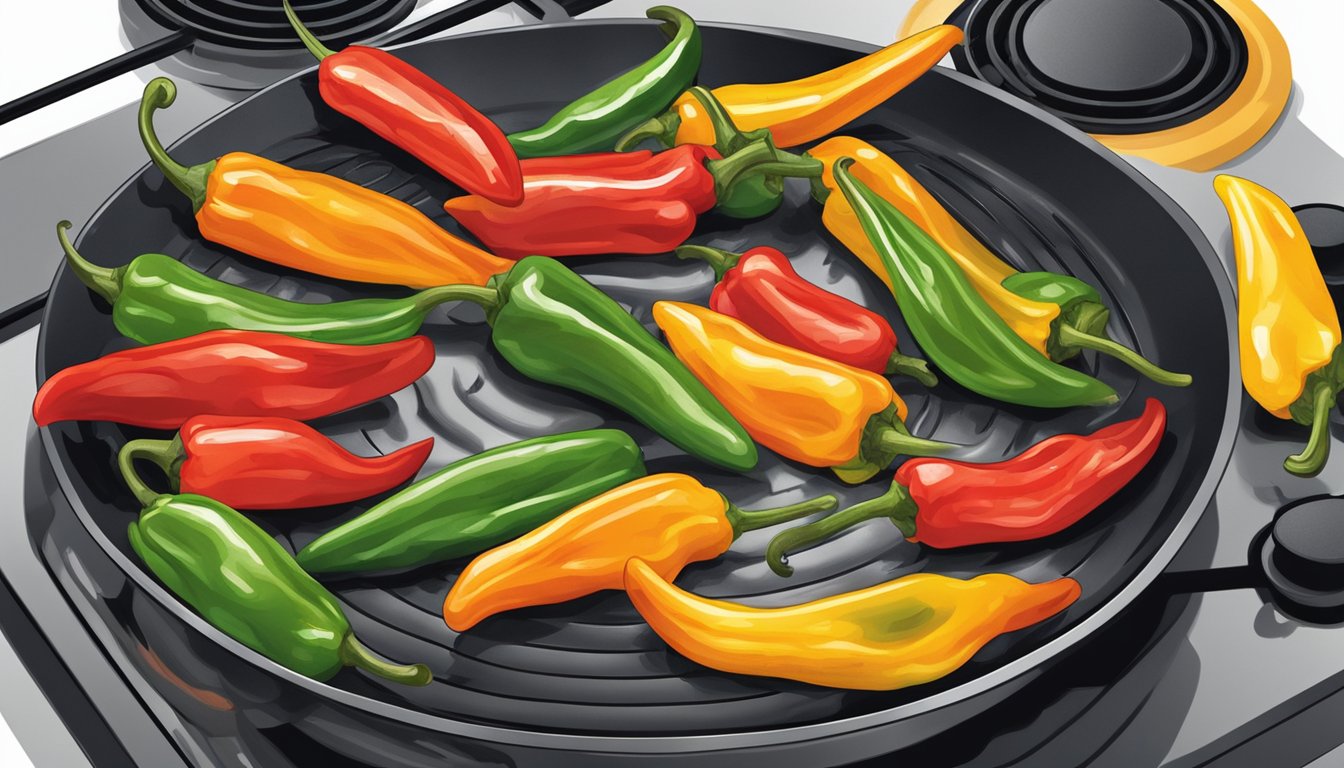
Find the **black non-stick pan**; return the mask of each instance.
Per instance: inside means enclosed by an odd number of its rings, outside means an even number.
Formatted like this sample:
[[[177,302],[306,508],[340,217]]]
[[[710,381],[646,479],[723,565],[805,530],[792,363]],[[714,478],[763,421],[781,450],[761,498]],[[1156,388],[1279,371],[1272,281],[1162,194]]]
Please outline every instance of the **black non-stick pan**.
[[[428,688],[404,689],[347,670],[325,685],[293,675],[216,631],[157,584],[129,550],[125,530],[138,508],[113,471],[116,447],[143,432],[107,424],[59,424],[43,432],[44,444],[74,510],[135,587],[123,620],[174,673],[266,721],[287,723],[333,752],[376,765],[466,763],[625,764],[636,755],[723,765],[766,753],[808,765],[843,763],[918,741],[997,701],[1103,624],[1116,619],[1173,555],[1208,502],[1232,441],[1231,293],[1213,253],[1184,213],[1133,170],[1083,135],[957,75],[940,70],[924,77],[847,129],[897,156],[980,237],[1021,268],[1067,271],[1098,287],[1114,309],[1109,333],[1166,367],[1195,375],[1187,390],[1157,387],[1114,361],[1088,357],[1076,363],[1115,386],[1122,400],[1113,407],[1055,411],[1002,407],[946,383],[931,391],[900,381],[916,434],[977,445],[968,455],[987,460],[1007,456],[1052,433],[1089,430],[1139,413],[1146,397],[1159,397],[1169,409],[1169,431],[1155,460],[1129,487],[1073,529],[1040,542],[939,553],[902,541],[893,525],[876,521],[792,558],[794,578],[776,578],[760,560],[771,531],[748,534],[719,560],[689,567],[678,582],[697,593],[757,605],[788,605],[922,571],[964,576],[999,570],[1036,582],[1068,574],[1082,583],[1082,599],[1055,619],[992,642],[959,671],[936,683],[892,692],[851,692],[707,670],[667,649],[618,592],[496,617],[459,636],[440,619],[441,600],[465,561],[386,579],[332,582],[364,643],[392,659],[428,662],[437,677]],[[759,469],[743,477],[710,470],[599,402],[527,381],[493,353],[478,310],[452,306],[432,316],[425,330],[438,347],[438,361],[421,383],[382,401],[321,421],[318,426],[358,453],[385,452],[432,434],[437,444],[425,473],[463,456],[515,439],[603,425],[628,429],[645,448],[651,471],[691,471],[744,507],[788,502],[826,491],[852,503],[884,491],[890,474],[853,488],[763,450]],[[462,94],[509,130],[534,125],[562,103],[658,50],[662,39],[651,22],[562,23],[404,46],[398,53]],[[455,230],[439,203],[458,191],[414,160],[322,104],[312,71],[265,90],[204,125],[171,150],[188,164],[238,149],[345,177],[408,201]],[[147,250],[172,254],[210,275],[286,298],[312,302],[401,293],[402,289],[349,284],[289,271],[202,241],[187,202],[151,168],[117,191],[82,233],[80,249],[95,262],[116,266]],[[769,243],[788,253],[803,276],[878,310],[894,321],[904,351],[919,354],[883,285],[823,231],[818,210],[799,183],[779,212],[748,224],[706,215],[692,241],[738,250]],[[709,26],[704,29],[703,85],[784,80],[833,67],[861,55],[863,46],[772,30]],[[114,329],[107,308],[65,271],[57,275],[42,328],[38,377],[130,345]],[[660,298],[706,302],[711,286],[710,270],[669,256],[616,256],[572,261],[578,270],[649,324],[650,305]],[[294,548],[367,506],[255,516]]]

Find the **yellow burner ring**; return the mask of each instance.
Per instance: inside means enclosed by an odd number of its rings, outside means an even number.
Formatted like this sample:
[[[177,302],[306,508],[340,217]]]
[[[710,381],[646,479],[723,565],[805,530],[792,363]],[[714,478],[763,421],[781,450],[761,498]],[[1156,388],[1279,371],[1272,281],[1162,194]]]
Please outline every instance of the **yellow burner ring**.
[[[1254,146],[1272,129],[1285,108],[1292,89],[1291,59],[1286,43],[1275,25],[1252,0],[1215,0],[1236,23],[1246,41],[1248,58],[1245,74],[1235,90],[1214,110],[1183,125],[1142,134],[1091,134],[1101,143],[1116,152],[1144,158],[1163,165],[1195,171],[1209,171],[1230,161]],[[960,0],[918,0],[906,18],[899,32],[901,38],[944,22],[962,4]]]

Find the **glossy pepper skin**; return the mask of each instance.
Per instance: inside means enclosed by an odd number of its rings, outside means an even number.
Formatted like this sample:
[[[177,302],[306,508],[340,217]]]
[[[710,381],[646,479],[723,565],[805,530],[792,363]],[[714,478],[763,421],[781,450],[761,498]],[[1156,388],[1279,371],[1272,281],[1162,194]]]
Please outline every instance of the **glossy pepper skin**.
[[[217,629],[287,669],[323,682],[347,666],[356,666],[384,679],[410,685],[427,685],[433,677],[423,664],[399,665],[377,658],[356,639],[335,597],[301,569],[276,541],[240,513],[213,499],[192,494],[150,496],[141,499],[146,508],[128,530],[131,547],[161,582]]]
[[[428,438],[385,455],[369,458],[357,456],[311,427],[287,418],[207,415],[189,418],[172,440],[137,439],[128,442],[120,452],[124,479],[134,489],[146,487],[130,464],[136,459],[152,461],[166,474],[172,491],[207,496],[235,509],[271,510],[315,507],[348,503],[384,492],[414,477],[430,454],[434,439]]]
[[[705,260],[714,270],[718,281],[712,292],[709,305],[712,310],[742,321],[767,339],[864,370],[909,376],[930,387],[938,382],[925,362],[898,352],[895,331],[883,317],[854,302],[816,286],[795,273],[787,257],[775,248],[761,246],[740,254],[703,246],[689,245],[676,249],[678,258]]]
[[[832,168],[835,181],[843,197],[855,213],[882,266],[907,325],[932,363],[950,379],[977,393],[1003,402],[1038,407],[1065,407],[1108,404],[1118,401],[1114,390],[1101,381],[1046,359],[1014,333],[974,290],[966,276],[941,247],[903,213],[849,173],[853,158],[838,159]]]
[[[1286,470],[1296,475],[1313,476],[1321,471],[1329,455],[1329,417],[1339,391],[1344,388],[1344,361],[1340,355],[1341,327],[1335,307],[1303,229],[1288,204],[1266,188],[1242,178],[1222,174],[1214,179],[1215,190],[1228,210],[1237,265],[1238,323],[1242,381],[1247,392],[1261,407],[1281,419],[1289,419],[1312,428],[1306,449],[1284,461]]]
[[[736,319],[696,305],[661,300],[653,306],[653,316],[675,354],[744,426],[752,438],[785,457],[815,467],[829,467],[844,481],[854,483],[865,481],[887,466],[899,454],[939,453],[953,446],[911,436],[904,426],[908,408],[882,376],[768,340]]]
[[[916,458],[899,466],[890,489],[882,496],[860,503],[824,519],[780,533],[767,548],[767,562],[778,575],[789,576],[794,571],[786,562],[788,553],[816,544],[865,521],[884,518],[896,525],[907,539],[940,549],[1037,539],[1058,533],[1079,521],[1129,483],[1152,459],[1166,430],[1166,411],[1158,400],[1149,398],[1140,417],[1113,424],[1086,435],[1062,434],[1042,440],[1017,456],[998,462],[978,464],[934,458]]]
[[[740,534],[835,508],[836,498],[829,495],[772,510],[745,511],[688,475],[669,473],[636,479],[585,502],[518,539],[479,555],[458,577],[444,603],[444,620],[454,631],[465,631],[491,615],[518,608],[563,602],[603,590],[622,588],[625,562],[635,556],[647,561],[662,577],[671,579],[689,563],[712,559],[724,553]]]
[[[66,420],[106,421],[160,429],[178,429],[190,418],[204,413],[225,416],[270,416],[307,420],[333,414],[376,399],[409,386],[430,368],[435,358],[433,344],[422,335],[391,343],[365,346],[337,345],[260,332],[220,330],[159,344],[121,351],[56,372],[41,385],[33,403],[34,418],[39,427]]]
[[[679,654],[710,668],[725,672],[785,678],[828,687],[870,690],[890,690],[933,681],[958,669],[992,638],[1042,622],[1073,604],[1081,592],[1077,582],[1067,577],[1034,585],[1005,574],[984,574],[968,581],[930,573],[916,573],[879,585],[784,608],[757,608],[699,597],[675,587],[648,563],[636,558],[626,563],[625,588],[639,613],[655,632]]]
[[[824,201],[823,220],[827,229],[891,287],[891,277],[848,200],[842,195],[829,193],[838,189],[831,168],[840,157],[854,157],[851,174],[912,221],[954,261],[986,304],[1022,339],[1055,362],[1070,359],[1086,349],[1113,356],[1156,382],[1172,386],[1186,386],[1192,382],[1188,375],[1166,371],[1105,335],[1110,313],[1096,289],[1072,276],[1046,272],[1020,273],[992,253],[968,231],[900,164],[868,143],[857,139],[842,136],[828,139],[808,151],[808,155],[824,162],[826,169],[819,183],[814,184],[814,195]]]
[[[319,93],[329,106],[367,127],[382,138],[403,149],[464,189],[508,206],[522,201],[523,193],[518,157],[501,130],[486,116],[431,77],[392,54],[376,48],[352,45],[337,53],[325,47],[298,19],[289,1],[283,0],[285,15],[305,46],[321,63],[318,70]]]
[[[918,33],[844,65],[801,79],[785,83],[728,85],[715,88],[711,93],[722,103],[734,122],[744,131],[769,129],[779,147],[792,147],[820,139],[881,104],[932,67],[962,40],[962,31],[953,25],[941,25]],[[619,146],[631,146],[649,137],[666,146],[689,144],[714,145],[717,138],[714,126],[697,100],[683,93],[668,111],[646,122],[622,138]]]
[[[213,330],[229,329],[270,332],[329,343],[367,345],[405,339],[417,333],[428,313],[446,300],[443,288],[430,288],[401,299],[363,299],[315,304],[284,300],[210,278],[171,257],[154,253],[142,254],[123,266],[111,269],[87,262],[71,245],[65,232],[70,222],[59,222],[58,234],[68,266],[78,279],[112,306],[114,323],[121,335],[147,345],[180,339]]]
[[[408,569],[476,553],[521,536],[577,504],[645,474],[642,452],[629,436],[617,430],[600,429],[535,438],[504,445],[462,459],[421,480],[321,536],[300,550],[295,558],[306,571],[317,574],[356,573]]]
[[[667,6],[658,6],[646,10],[646,17],[662,21],[661,29],[671,39],[660,52],[645,62],[566,105],[539,127],[507,135],[520,158],[574,154],[610,150],[623,133],[667,107],[679,93],[692,83],[699,69],[702,49],[700,32],[691,18],[680,10]]]
[[[172,184],[191,200],[200,232],[207,239],[269,262],[319,275],[360,282],[427,287],[457,283],[481,285],[492,275],[508,270],[510,263],[454,236],[412,206],[394,198],[326,174],[293,169],[252,154],[235,152],[196,166],[186,167],[170,158],[152,131],[152,112],[172,104],[177,90],[171,80],[157,77],[146,86],[139,113],[140,136],[152,160]]]
[[[729,157],[721,157],[715,148],[689,145],[662,152],[608,153],[523,160],[525,198],[522,204],[508,208],[471,195],[449,199],[443,207],[463,226],[495,252],[511,259],[528,255],[565,256],[617,253],[647,254],[667,252],[684,242],[694,229],[698,216],[714,207],[721,199],[739,199],[737,185],[751,181],[753,168],[769,165],[781,174],[807,175],[821,172],[816,161],[784,158],[765,140],[749,142]]]
[[[748,471],[758,462],[756,448],[746,431],[687,368],[620,305],[557,260],[529,255],[485,288],[457,286],[458,298],[479,303],[485,310],[493,344],[503,357],[521,373],[537,381],[581,392],[622,410],[691,455],[735,471]]]

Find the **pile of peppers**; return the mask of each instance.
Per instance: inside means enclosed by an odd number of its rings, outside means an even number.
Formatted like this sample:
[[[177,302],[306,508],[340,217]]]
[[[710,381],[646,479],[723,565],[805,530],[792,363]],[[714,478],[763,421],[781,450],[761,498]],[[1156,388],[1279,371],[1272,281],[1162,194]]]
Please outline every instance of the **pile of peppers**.
[[[797,523],[770,535],[764,561],[782,578],[794,573],[788,560],[865,522],[885,518],[920,546],[950,548],[1050,538],[1094,513],[1159,455],[1167,414],[1159,400],[1088,435],[1055,435],[1000,463],[969,463],[950,456],[959,446],[909,433],[909,408],[886,377],[903,375],[928,388],[946,379],[999,402],[1049,408],[1109,405],[1119,400],[1112,386],[1061,363],[1086,349],[1114,356],[1161,384],[1187,386],[1190,377],[1164,370],[1105,336],[1109,312],[1096,289],[1069,275],[1018,272],[992,254],[899,165],[870,144],[833,133],[912,83],[962,40],[959,28],[939,25],[832,70],[787,83],[696,86],[703,45],[694,19],[670,6],[650,8],[668,42],[645,62],[580,96],[536,127],[507,134],[459,95],[389,52],[359,45],[330,51],[283,1],[293,31],[318,60],[317,91],[327,106],[401,148],[463,190],[442,205],[484,248],[450,233],[408,204],[343,180],[236,151],[192,167],[176,162],[156,139],[151,117],[175,99],[173,82],[159,77],[145,87],[138,128],[151,161],[189,201],[202,237],[256,258],[329,278],[418,289],[401,297],[306,304],[265,295],[199,273],[167,254],[145,253],[120,266],[97,265],[56,228],[68,269],[105,305],[119,333],[142,345],[66,368],[43,382],[32,407],[37,424],[104,420],[164,433],[126,441],[114,464],[142,511],[127,529],[131,547],[163,585],[226,636],[299,674],[326,681],[348,666],[399,684],[428,685],[431,669],[382,659],[356,639],[337,599],[318,580],[425,570],[470,557],[442,602],[446,628],[465,633],[498,614],[623,589],[652,630],[683,656],[715,669],[845,688],[893,690],[950,674],[993,638],[1061,614],[1080,596],[1080,585],[1067,577],[1035,584],[993,572],[965,580],[923,573],[785,608],[760,609],[697,597],[671,584],[685,567],[722,556],[742,534]],[[490,448],[418,477],[431,458],[432,437],[379,456],[362,456],[306,424],[409,387],[434,364],[433,344],[418,332],[436,306],[466,301],[484,308],[494,349],[519,373],[623,411],[699,461],[735,473],[756,467],[759,446],[850,483],[865,483],[904,456],[887,491],[842,510],[832,494],[749,510],[685,472],[649,474],[641,448],[622,430],[598,429],[540,436]],[[1242,276],[1243,374],[1249,393],[1270,412],[1314,427],[1307,449],[1286,464],[1299,475],[1320,471],[1328,409],[1340,388],[1340,327],[1320,284],[1303,270],[1302,240],[1280,200],[1248,182],[1220,176],[1217,187],[1232,215]],[[688,242],[706,211],[741,220],[769,215],[782,203],[787,178],[807,180],[830,233],[889,287],[923,357],[899,352],[895,330],[884,316],[810,283],[773,247],[734,252]],[[553,256],[668,253],[708,263],[717,278],[707,305],[659,300],[652,312],[665,344],[628,311]],[[341,509],[371,497],[375,503],[290,553],[240,510]],[[1293,333],[1248,306],[1249,300],[1289,311]]]

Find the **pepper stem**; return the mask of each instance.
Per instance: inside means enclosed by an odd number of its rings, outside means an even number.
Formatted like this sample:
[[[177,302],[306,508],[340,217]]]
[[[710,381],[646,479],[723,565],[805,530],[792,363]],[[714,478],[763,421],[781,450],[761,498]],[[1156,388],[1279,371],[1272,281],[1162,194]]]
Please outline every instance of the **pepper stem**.
[[[711,124],[715,139],[714,148],[724,155],[737,150],[747,143],[749,139],[736,125],[720,101],[707,89],[701,86],[693,86],[686,91],[700,104]]]
[[[121,279],[124,269],[118,269],[102,267],[89,262],[77,252],[68,237],[67,231],[72,225],[68,220],[62,220],[57,225],[57,236],[66,258],[67,264],[79,280],[91,290],[110,303],[115,303],[121,292]]]
[[[725,499],[725,515],[734,530],[734,539],[744,533],[780,524],[821,512],[832,510],[838,506],[838,500],[834,495],[827,494],[790,505],[760,510],[743,510]]]
[[[741,258],[741,254],[707,246],[689,244],[678,247],[674,252],[678,259],[696,259],[701,260],[709,264],[715,273],[716,281],[721,281],[727,272],[736,266]]]
[[[1285,469],[1292,474],[1305,477],[1313,477],[1321,471],[1329,455],[1330,445],[1328,431],[1329,416],[1335,396],[1332,386],[1327,382],[1318,382],[1312,394],[1313,407],[1310,438],[1302,452],[1288,457],[1284,463]]]
[[[750,142],[741,149],[719,159],[709,160],[706,165],[715,180],[716,200],[726,200],[730,190],[737,182],[762,173],[783,177],[806,177],[819,176],[824,168],[819,161],[778,150],[768,141],[763,139]]]
[[[621,137],[616,143],[614,147],[617,152],[624,152],[629,151],[646,139],[654,139],[665,148],[674,146],[677,133],[680,129],[681,117],[675,110],[669,110],[661,115],[651,118],[632,129]]]
[[[214,160],[191,167],[185,166],[170,157],[155,134],[152,122],[152,114],[159,109],[170,106],[176,99],[176,87],[172,80],[157,76],[146,85],[139,108],[138,119],[139,132],[144,146],[152,161],[170,182],[192,201],[194,211],[199,211],[204,204],[206,193],[206,180],[217,164]]]
[[[915,535],[917,506],[904,487],[894,481],[887,492],[873,499],[865,501],[812,523],[788,529],[775,536],[767,546],[766,561],[771,570],[783,577],[791,576],[795,570],[787,563],[789,553],[815,545],[863,522],[880,518],[889,518],[907,539]]]
[[[390,681],[408,685],[423,686],[431,682],[433,677],[427,666],[423,664],[402,665],[389,662],[375,655],[351,633],[347,633],[340,643],[340,655],[343,662],[347,665],[359,668]]]
[[[886,367],[885,372],[890,375],[903,375],[914,379],[927,387],[934,387],[938,382],[938,378],[929,368],[927,361],[916,358],[903,354],[898,351],[893,351]]]
[[[289,0],[283,0],[283,9],[289,23],[305,46],[319,61],[336,53],[322,44],[311,31],[306,28],[298,18]]]
[[[1155,382],[1164,385],[1176,387],[1184,387],[1192,384],[1192,378],[1189,374],[1177,373],[1165,370],[1140,355],[1135,351],[1103,336],[1097,336],[1085,333],[1067,324],[1061,324],[1058,328],[1058,338],[1061,345],[1093,350],[1114,357]]]
[[[178,472],[185,455],[179,435],[171,440],[139,439],[128,441],[118,453],[118,464],[125,483],[139,502],[147,508],[161,494],[149,487],[134,469],[134,460],[143,459],[151,461],[161,468],[170,481],[174,493],[178,490]]]
[[[960,447],[954,444],[922,438],[912,435],[907,432],[890,425],[885,425],[880,431],[875,434],[877,445],[881,451],[897,455],[916,456],[933,456],[942,454]]]
[[[438,305],[454,301],[469,301],[482,307],[489,316],[499,305],[499,292],[496,288],[462,284],[455,284],[429,288],[418,292],[411,298],[418,310],[426,311]]]

